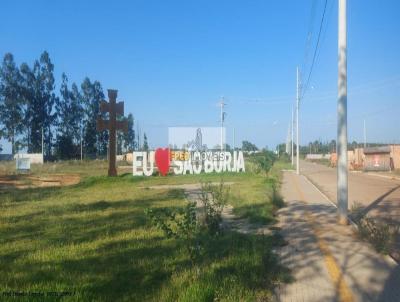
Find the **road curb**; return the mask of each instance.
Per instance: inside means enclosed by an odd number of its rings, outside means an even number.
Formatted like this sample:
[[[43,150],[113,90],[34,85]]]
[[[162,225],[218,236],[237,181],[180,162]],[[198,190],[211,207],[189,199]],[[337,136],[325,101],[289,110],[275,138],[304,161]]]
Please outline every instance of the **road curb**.
[[[303,174],[301,174],[305,179],[307,181],[325,198],[328,202],[336,208],[337,208],[337,204],[332,201],[319,187],[318,185],[313,182],[310,178]],[[393,264],[398,265],[399,263],[396,259],[389,254],[390,255],[381,255],[385,260],[391,264]],[[348,215],[348,221],[349,221],[351,226],[357,231],[358,231],[358,226]]]
[[[368,173],[367,171],[366,175],[374,176],[377,177],[389,179],[394,180],[400,180],[400,178],[396,176],[382,175],[375,173]]]

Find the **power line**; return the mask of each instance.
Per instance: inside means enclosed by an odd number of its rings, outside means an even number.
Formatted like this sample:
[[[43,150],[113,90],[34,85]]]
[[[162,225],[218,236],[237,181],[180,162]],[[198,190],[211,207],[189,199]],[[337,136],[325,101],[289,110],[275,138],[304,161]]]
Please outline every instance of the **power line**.
[[[318,61],[321,51],[322,46],[324,43],[326,36],[327,31],[329,27],[330,22],[333,11],[333,9],[335,1],[331,1],[331,4],[328,10],[327,18],[325,28],[322,34],[321,41],[321,46],[317,55],[316,60],[317,61]]]
[[[314,21],[315,17],[316,5],[317,1],[315,0],[313,0],[311,8],[310,16],[310,20],[308,30],[306,42],[305,46],[305,50],[304,54],[303,63],[301,69],[302,70],[304,70],[305,66],[307,65],[309,56],[309,52],[311,45],[313,35]]]
[[[308,88],[310,80],[313,70],[315,63],[315,61],[318,50],[320,40],[325,16],[327,5],[327,0],[325,0],[324,8],[323,13],[321,20],[318,36],[317,41],[316,47],[315,48],[311,66],[310,69],[309,74],[307,78],[306,85],[305,85],[301,95],[301,98],[303,98]]]

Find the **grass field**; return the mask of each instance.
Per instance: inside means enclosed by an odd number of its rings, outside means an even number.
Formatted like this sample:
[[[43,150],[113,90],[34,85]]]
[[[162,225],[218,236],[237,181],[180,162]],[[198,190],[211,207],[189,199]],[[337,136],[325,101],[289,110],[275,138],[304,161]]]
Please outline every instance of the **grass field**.
[[[273,251],[282,241],[279,236],[244,235],[228,231],[218,237],[205,237],[201,260],[192,266],[181,241],[167,239],[161,231],[154,227],[144,213],[146,208],[183,208],[187,202],[182,190],[151,190],[150,185],[196,183],[203,181],[232,181],[230,201],[236,214],[258,223],[271,223],[275,221],[274,212],[282,203],[277,193],[280,164],[279,161],[268,175],[248,172],[240,174],[233,173],[160,177],[134,177],[127,173],[115,178],[100,176],[86,176],[105,174],[106,167],[104,162],[88,162],[81,165],[74,163],[63,163],[64,167],[57,166],[36,168],[33,173],[73,173],[82,175],[81,183],[73,186],[48,188],[8,189],[0,190],[0,301],[233,301],[268,301],[276,284],[290,280],[289,272],[280,266]],[[7,295],[20,295],[17,299]],[[59,298],[51,295],[64,295]]]

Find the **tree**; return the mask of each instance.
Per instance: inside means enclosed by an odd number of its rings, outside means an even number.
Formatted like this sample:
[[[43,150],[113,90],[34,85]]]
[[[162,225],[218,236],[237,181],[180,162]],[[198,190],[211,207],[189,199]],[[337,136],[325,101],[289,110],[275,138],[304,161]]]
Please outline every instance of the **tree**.
[[[144,151],[148,151],[149,149],[147,138],[146,133],[144,133],[143,142],[143,149]]]
[[[24,127],[24,144],[27,148],[29,153],[32,149],[31,136],[32,131],[32,127],[31,123],[33,114],[32,113],[32,103],[35,96],[35,80],[33,72],[27,63],[23,63],[20,67],[21,78],[22,78],[20,87],[21,91],[21,96],[25,105],[24,110],[24,115],[23,119]]]
[[[94,122],[96,125],[97,116],[101,115],[100,116],[104,119],[108,119],[108,113],[101,113],[99,109],[100,107],[100,102],[105,98],[101,84],[97,81],[93,81],[93,98],[95,105],[96,103],[97,109],[96,113],[94,116],[95,121]],[[101,132],[97,132],[96,140],[97,148],[97,155],[104,156],[106,156],[108,151],[108,146],[109,134],[107,130],[105,130]]]
[[[20,87],[22,79],[20,72],[14,61],[13,55],[11,53],[7,53],[4,57],[0,71],[0,121],[2,125],[0,129],[1,135],[11,143],[12,150],[12,154],[16,153],[22,142],[16,138],[23,132],[23,121],[24,117],[23,106],[24,102],[21,96],[21,92]]]
[[[134,150],[135,146],[135,140],[134,121],[133,116],[130,112],[127,118],[123,117],[119,119],[122,121],[126,120],[128,124],[128,130],[126,133],[121,131],[117,131],[117,154],[121,154],[125,152],[131,152]]]
[[[64,72],[62,75],[62,82],[60,90],[60,96],[57,100],[56,104],[57,120],[57,153],[61,159],[69,159],[77,155],[77,145],[81,137],[80,130],[81,132],[81,124],[83,116],[82,111],[82,107],[80,94],[76,84],[72,84],[72,91],[68,87],[68,79]]]
[[[128,132],[124,134],[123,141],[124,139],[124,147],[126,151],[131,152],[135,149],[135,136],[134,123],[134,119],[132,113],[129,113],[128,118],[127,116],[128,128]]]
[[[56,101],[56,97],[54,93],[54,75],[53,77],[54,66],[51,62],[49,55],[46,51],[41,54],[40,59],[35,61],[32,71],[26,63],[21,66],[21,72],[23,75],[23,96],[27,103],[25,118],[25,123],[29,126],[27,130],[27,140],[28,152],[33,153],[39,153],[42,149],[42,132],[44,136],[45,150],[45,157],[50,157],[52,148],[52,127],[56,120],[56,114],[53,109]]]
[[[81,86],[82,99],[85,107],[84,112],[84,145],[85,155],[91,157],[95,157],[97,150],[96,141],[97,143],[96,132],[96,118],[98,114],[99,108],[98,104],[95,103],[93,99],[93,86],[89,78],[86,77],[82,83]]]
[[[106,130],[101,132],[97,132],[96,127],[96,122],[98,115],[105,119],[107,118],[108,114],[104,113],[100,114],[100,103],[104,98],[104,94],[101,85],[98,81],[91,82],[89,78],[86,77],[81,85],[82,95],[82,99],[85,106],[84,129],[84,141],[85,151],[85,155],[93,158],[97,155],[107,155],[108,139],[108,133]]]
[[[258,149],[258,147],[254,144],[253,144],[250,142],[245,140],[245,141],[242,142],[242,150],[245,151],[257,151]]]

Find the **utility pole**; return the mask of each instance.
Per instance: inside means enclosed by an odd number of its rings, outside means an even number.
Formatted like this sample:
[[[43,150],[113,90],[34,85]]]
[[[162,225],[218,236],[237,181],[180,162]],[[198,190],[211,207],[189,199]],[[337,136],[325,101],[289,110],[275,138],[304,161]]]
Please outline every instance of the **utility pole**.
[[[364,118],[364,148],[368,147],[366,145],[366,121]]]
[[[297,87],[296,106],[296,125],[297,123],[296,130],[296,174],[300,175],[299,162],[299,118],[299,111],[300,91],[300,85],[299,80],[300,82],[299,73],[299,69],[297,66]]]
[[[338,219],[340,224],[347,224],[348,200],[348,174],[347,151],[347,0],[339,0],[338,31],[338,104],[337,111],[338,115],[337,144],[337,153],[338,157],[337,162],[337,190],[338,212]]]
[[[292,112],[291,129],[291,159],[292,167],[294,164],[294,111],[292,106]]]
[[[225,105],[227,105],[224,102],[224,97],[222,97],[220,104],[220,120],[221,124],[220,129],[220,148],[222,152],[224,150],[223,133],[223,128],[225,113],[223,110]]]

